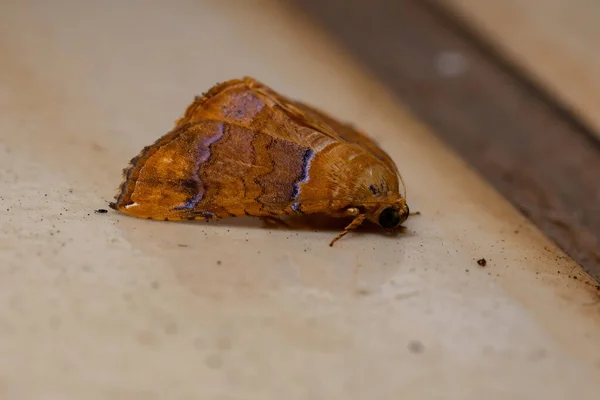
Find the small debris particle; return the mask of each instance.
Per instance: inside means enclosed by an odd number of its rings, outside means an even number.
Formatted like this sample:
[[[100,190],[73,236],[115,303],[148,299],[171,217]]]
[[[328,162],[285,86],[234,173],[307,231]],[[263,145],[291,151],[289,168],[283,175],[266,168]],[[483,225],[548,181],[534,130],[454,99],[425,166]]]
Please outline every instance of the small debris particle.
[[[222,261],[220,260],[218,260],[216,261],[217,265],[221,265],[222,263]]]
[[[465,269],[465,273],[466,271],[468,274],[469,270],[470,269]]]
[[[178,244],[178,247],[188,247],[188,245],[186,244]]]
[[[218,349],[223,350],[230,350],[232,347],[232,343],[230,338],[226,337],[220,337],[217,342],[217,345]]]
[[[221,358],[218,354],[213,354],[209,356],[208,356],[205,362],[208,367],[212,369],[218,369],[222,367],[223,363],[222,359]]]
[[[408,348],[411,353],[413,353],[418,354],[423,352],[425,348],[423,344],[419,341],[415,340],[411,340],[408,345]]]
[[[487,264],[487,262],[485,258],[480,258],[482,259],[477,260],[477,264],[482,267],[485,267]]]
[[[172,323],[168,323],[165,327],[165,333],[171,335],[177,334],[178,332],[178,327],[176,323],[170,322]]]
[[[99,209],[95,210],[95,213],[102,213],[100,214],[108,213],[108,210],[104,209]]]

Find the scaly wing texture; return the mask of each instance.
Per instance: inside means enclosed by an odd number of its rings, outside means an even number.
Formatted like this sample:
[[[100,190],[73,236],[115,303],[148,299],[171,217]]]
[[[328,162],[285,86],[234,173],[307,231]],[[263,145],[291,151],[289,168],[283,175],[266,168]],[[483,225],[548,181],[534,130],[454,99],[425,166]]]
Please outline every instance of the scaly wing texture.
[[[334,175],[328,175],[327,171],[338,171],[345,167],[353,169],[347,177],[355,176],[358,169],[373,168],[373,178],[379,185],[378,196],[387,193],[401,193],[405,197],[405,187],[397,167],[387,153],[381,149],[375,141],[347,124],[342,123],[312,107],[285,97],[249,76],[242,79],[235,79],[215,86],[189,106],[185,114],[177,123],[201,120],[205,118],[217,118],[288,140],[314,150],[325,162],[320,170],[319,175],[336,184],[343,183]],[[366,200],[368,191],[364,181],[345,190],[343,186],[332,195],[331,199],[353,198]],[[311,199],[315,199],[316,193],[311,193]],[[355,161],[357,152],[362,155]],[[318,183],[327,184],[323,180]],[[341,145],[342,149],[334,148]]]
[[[177,121],[175,129],[144,149],[130,164],[116,202],[111,206],[128,214],[153,219],[191,219],[251,215],[260,216],[285,214],[295,212],[333,212],[351,204],[366,202],[373,196],[372,182],[377,183],[381,193],[398,190],[394,164],[370,139],[300,103],[292,103],[251,78],[224,82],[214,87],[188,107],[184,116]],[[357,179],[363,172],[369,175],[364,179]]]
[[[305,157],[312,152],[308,148],[236,125],[214,120],[205,120],[200,122],[183,124],[148,147],[135,159],[126,174],[126,178],[115,206],[127,214],[154,219],[195,219],[250,215],[266,215],[275,214],[294,198],[298,189],[295,183],[303,179]]]
[[[300,123],[308,126],[336,140],[342,140],[351,143],[357,144],[370,152],[379,159],[386,164],[389,169],[400,175],[396,165],[386,152],[381,149],[378,143],[371,138],[357,130],[349,124],[342,123],[321,111],[301,102],[284,97],[261,83],[251,78],[247,77],[243,81],[254,90],[272,99],[279,106],[287,112],[289,117],[293,118]]]
[[[281,129],[273,125],[269,126],[270,132],[300,143],[304,142],[309,146],[319,145],[314,139],[319,136],[322,142],[332,140],[337,142],[342,141],[358,145],[372,154],[384,163],[392,171],[400,176],[397,167],[389,155],[379,147],[378,143],[366,135],[358,131],[348,124],[341,123],[328,115],[306,104],[285,97],[265,85],[250,77],[245,77],[240,80],[231,80],[214,87],[203,96],[198,98],[188,109],[184,117],[180,119],[178,123],[197,119],[211,115],[221,117],[230,122],[238,122],[248,126],[258,123],[259,127],[264,127],[269,119],[277,124],[288,122],[280,125]],[[299,126],[310,128],[315,131],[313,135],[297,129],[286,129],[292,121]],[[225,102],[229,102],[228,106],[223,107]],[[257,118],[262,111],[262,118]]]

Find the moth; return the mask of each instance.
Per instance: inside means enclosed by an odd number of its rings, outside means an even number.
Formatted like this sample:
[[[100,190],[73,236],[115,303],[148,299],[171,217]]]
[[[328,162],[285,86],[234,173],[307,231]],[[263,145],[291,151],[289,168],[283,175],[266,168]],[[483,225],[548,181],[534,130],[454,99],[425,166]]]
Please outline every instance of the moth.
[[[400,226],[409,216],[404,183],[395,163],[370,137],[304,103],[287,98],[250,76],[219,83],[193,100],[172,130],[141,151],[124,170],[124,179],[111,208],[131,216],[159,220],[192,220],[250,216],[274,220],[286,215],[317,214],[353,219],[331,242],[330,246],[368,219],[390,233]]]

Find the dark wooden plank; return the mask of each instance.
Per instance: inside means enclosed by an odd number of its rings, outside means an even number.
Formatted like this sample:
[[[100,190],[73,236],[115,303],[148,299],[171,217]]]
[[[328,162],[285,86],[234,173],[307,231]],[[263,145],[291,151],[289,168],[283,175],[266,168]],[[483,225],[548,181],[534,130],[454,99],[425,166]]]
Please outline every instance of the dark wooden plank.
[[[475,167],[495,187],[562,249],[579,263],[596,280],[600,283],[600,145],[596,135],[570,112],[567,106],[560,104],[488,44],[463,21],[459,20],[436,2],[412,0],[294,0],[293,4],[324,27],[393,90],[401,101],[434,129],[431,129]]]

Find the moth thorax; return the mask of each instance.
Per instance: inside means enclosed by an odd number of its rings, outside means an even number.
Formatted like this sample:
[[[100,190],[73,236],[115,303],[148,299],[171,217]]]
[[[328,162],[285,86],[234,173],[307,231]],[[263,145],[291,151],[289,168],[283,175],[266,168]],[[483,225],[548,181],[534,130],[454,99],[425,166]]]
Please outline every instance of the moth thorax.
[[[372,197],[384,198],[393,195],[394,186],[393,183],[393,175],[390,174],[388,170],[380,165],[375,164],[367,167],[362,170],[357,177],[357,186],[365,189],[369,192],[369,196]]]

